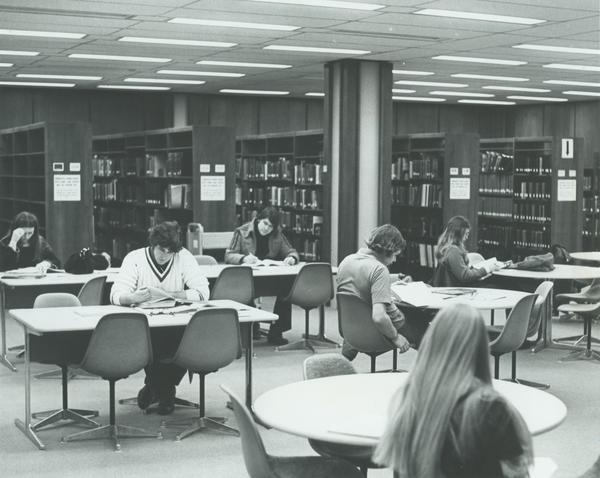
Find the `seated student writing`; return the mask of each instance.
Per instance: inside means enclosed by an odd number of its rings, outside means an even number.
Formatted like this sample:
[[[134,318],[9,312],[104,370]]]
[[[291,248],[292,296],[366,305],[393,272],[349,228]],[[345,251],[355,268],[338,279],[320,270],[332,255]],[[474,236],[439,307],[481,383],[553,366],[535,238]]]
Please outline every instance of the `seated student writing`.
[[[524,478],[529,476],[528,469],[533,460],[531,436],[521,416],[492,386],[489,362],[489,347],[485,324],[479,312],[468,304],[454,304],[439,311],[424,337],[414,366],[404,386],[398,390],[391,402],[386,429],[374,453],[374,461],[393,468],[399,478]]]
[[[470,266],[467,257],[467,251],[465,247],[465,241],[468,239],[470,231],[470,223],[464,216],[454,216],[449,220],[445,229],[439,238],[437,245],[436,256],[438,263],[433,276],[432,285],[436,287],[455,287],[468,285],[472,285],[487,275],[500,268],[499,264],[483,263],[481,268]]]
[[[16,215],[12,223],[9,231],[0,241],[0,271],[29,267],[35,266],[40,272],[45,272],[51,267],[56,268],[60,268],[60,262],[54,253],[51,247],[45,239],[39,232],[38,219],[34,214],[24,211]]]
[[[253,220],[237,228],[234,232],[232,240],[225,253],[225,264],[254,264],[263,259],[281,260],[284,264],[293,265],[299,263],[299,256],[280,229],[280,215],[276,207],[268,206],[261,210]],[[289,288],[285,281],[281,283],[281,289],[278,293],[273,312],[278,315],[279,319],[271,324],[268,335],[268,342],[275,345],[284,345],[288,343],[287,339],[282,337],[282,333],[291,329],[291,303],[282,299],[289,294]]]
[[[392,278],[388,270],[388,266],[395,262],[397,255],[401,253],[407,243],[398,229],[392,225],[388,224],[376,228],[371,231],[365,247],[348,256],[339,264],[337,276],[337,292],[345,292],[355,295],[372,306],[372,318],[379,331],[402,352],[406,352],[411,344],[418,346],[427,326],[427,320],[415,311],[407,316],[399,310],[392,298],[391,285]],[[354,359],[358,352],[344,340],[342,354],[350,360]]]
[[[111,303],[118,305],[135,305],[151,300],[168,296],[180,299],[196,301],[209,299],[209,290],[208,281],[203,275],[193,255],[181,245],[180,230],[177,222],[164,222],[150,229],[149,234],[149,246],[132,251],[126,255],[111,290]],[[180,341],[185,327],[162,327],[150,329],[153,349],[153,363],[146,368],[145,385],[138,394],[138,406],[143,410],[158,399],[158,414],[170,414],[174,410],[175,388],[185,374],[185,370],[173,364],[160,363],[161,359],[173,357]]]

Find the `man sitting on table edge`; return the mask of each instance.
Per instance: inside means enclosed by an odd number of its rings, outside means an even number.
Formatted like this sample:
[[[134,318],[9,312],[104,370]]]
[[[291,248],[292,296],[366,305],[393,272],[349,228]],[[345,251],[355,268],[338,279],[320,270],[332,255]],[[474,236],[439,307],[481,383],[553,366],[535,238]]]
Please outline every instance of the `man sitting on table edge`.
[[[194,257],[189,251],[182,247],[179,226],[175,221],[158,224],[149,230],[149,246],[132,251],[126,255],[111,290],[111,302],[116,305],[133,306],[151,300],[167,296],[183,300],[200,301],[209,299],[209,285]],[[150,329],[153,349],[153,363],[146,367],[145,385],[138,393],[137,401],[140,408],[145,409],[158,400],[158,413],[162,415],[171,413],[174,409],[175,389],[187,370],[172,364],[161,363],[161,359],[174,357],[185,327],[161,327]]]

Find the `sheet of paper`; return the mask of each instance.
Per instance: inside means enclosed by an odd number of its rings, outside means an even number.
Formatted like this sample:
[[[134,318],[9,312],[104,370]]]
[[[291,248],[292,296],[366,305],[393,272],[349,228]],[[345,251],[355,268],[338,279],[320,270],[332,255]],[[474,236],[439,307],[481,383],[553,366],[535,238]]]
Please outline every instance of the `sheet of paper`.
[[[457,200],[464,199],[466,200],[470,199],[470,178],[466,177],[467,178],[450,178],[450,186],[449,199],[453,200]]]
[[[577,179],[557,179],[557,201],[567,202],[576,201],[576,187]]]
[[[202,175],[200,179],[200,201],[225,201],[225,176],[206,175]]]
[[[54,201],[81,201],[81,176],[78,174],[58,174],[54,176]]]
[[[398,297],[402,301],[416,307],[424,307],[432,303],[431,288],[423,282],[418,281],[410,283],[404,285],[400,284],[393,284],[391,287],[392,293]]]

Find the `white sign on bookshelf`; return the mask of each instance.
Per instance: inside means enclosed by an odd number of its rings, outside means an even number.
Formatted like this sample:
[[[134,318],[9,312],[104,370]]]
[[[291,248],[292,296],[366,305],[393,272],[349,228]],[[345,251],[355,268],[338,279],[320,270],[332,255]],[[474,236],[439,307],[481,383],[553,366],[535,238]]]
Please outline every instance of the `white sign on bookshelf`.
[[[466,177],[461,177],[459,178],[450,178],[449,200],[466,200],[470,199],[470,178]]]
[[[576,201],[576,179],[558,179],[557,182],[557,201],[565,202],[569,202]]]
[[[77,174],[61,174],[59,175],[54,175],[54,202],[63,201],[81,201],[81,176]]]
[[[225,176],[205,175],[200,176],[200,201],[225,201]]]
[[[572,138],[562,138],[561,141],[561,158],[564,159],[573,159],[574,157],[574,139]]]

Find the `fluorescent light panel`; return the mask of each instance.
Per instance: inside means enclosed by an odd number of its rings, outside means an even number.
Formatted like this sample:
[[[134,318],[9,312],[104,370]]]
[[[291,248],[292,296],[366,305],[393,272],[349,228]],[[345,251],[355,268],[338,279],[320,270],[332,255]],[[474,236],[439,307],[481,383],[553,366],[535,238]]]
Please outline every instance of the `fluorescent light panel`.
[[[25,51],[5,50],[0,50],[0,55],[15,56],[38,56],[40,52],[32,51]]]
[[[498,81],[522,82],[531,81],[527,78],[519,77],[498,76],[492,75],[467,74],[452,74],[451,77],[458,78],[487,80]]]
[[[514,45],[513,48],[526,49],[530,50],[545,51],[565,53],[574,53],[585,54],[600,55],[600,49],[578,48],[570,47],[566,47],[546,45],[524,44]]]
[[[73,80],[92,81],[98,81],[103,78],[100,76],[90,76],[68,75],[63,75],[41,74],[30,74],[20,73],[15,76],[21,78],[26,78],[49,79]]]
[[[461,99],[457,101],[460,103],[477,104],[500,105],[514,105],[517,103],[509,101],[493,100],[479,100],[465,99]]]
[[[494,22],[511,23],[528,25],[532,25],[546,22],[546,20],[523,17],[517,17],[501,15],[490,14],[470,12],[438,9],[424,9],[413,12],[414,14],[434,16],[456,18],[471,20],[477,20]]]
[[[494,64],[510,66],[518,66],[523,65],[528,63],[524,61],[511,60],[493,59],[489,58],[469,57],[458,56],[448,55],[440,55],[431,58],[437,60],[455,61],[462,62],[477,63]]]
[[[202,65],[221,66],[232,66],[236,67],[259,68],[263,68],[284,69],[291,68],[292,65],[283,64],[261,63],[245,62],[227,61],[205,60],[202,60],[195,63]]]
[[[486,98],[493,97],[496,95],[484,93],[457,92],[455,91],[432,91],[428,93],[432,95],[446,96],[450,96],[471,97],[479,97]]]
[[[392,98],[393,100],[402,101],[411,101],[432,102],[442,102],[447,101],[443,98],[423,97],[409,97],[397,96],[393,96]]]
[[[579,81],[557,80],[546,80],[542,82],[545,83],[549,84],[566,85],[574,86],[595,87],[600,87],[600,83],[596,82],[583,82]]]
[[[218,20],[187,18],[180,18],[174,18],[168,21],[170,23],[209,26],[236,28],[257,29],[266,30],[293,31],[302,28],[298,26],[259,23],[243,22]]]
[[[402,85],[424,86],[431,87],[444,87],[459,88],[468,87],[468,84],[456,83],[434,82],[421,81],[405,80],[399,80],[394,82],[395,84]]]
[[[146,86],[116,85],[98,85],[97,88],[104,89],[111,89],[134,90],[142,90],[161,91],[170,90],[170,87],[158,86]]]
[[[260,90],[255,90],[233,89],[221,89],[220,92],[222,93],[243,94],[266,95],[288,95],[290,91],[282,91]]]
[[[600,66],[583,65],[573,64],[566,64],[550,63],[552,64],[541,65],[545,68],[560,69],[583,71],[589,71],[600,72]]]
[[[547,97],[546,97],[524,96],[507,96],[508,99],[523,100],[541,101],[556,102],[565,102],[569,100],[565,98]]]
[[[274,3],[322,7],[342,9],[348,9],[372,11],[380,9],[385,7],[385,5],[359,2],[353,2],[330,0],[252,0],[257,2]]]
[[[171,45],[196,46],[203,47],[228,48],[238,45],[237,43],[194,40],[172,39],[144,37],[132,37],[126,36],[119,38],[119,41],[126,42]]]
[[[563,94],[568,95],[591,96],[600,96],[600,92],[596,92],[582,91],[568,90],[570,91],[563,91]]]
[[[362,55],[371,53],[371,51],[362,50],[346,49],[330,48],[308,47],[299,46],[279,45],[268,45],[262,49],[269,50],[290,51],[299,52],[322,53],[339,54],[358,55]]]
[[[173,84],[196,85],[201,85],[207,83],[202,80],[192,80],[170,79],[146,78],[138,78],[130,77],[124,79],[124,82],[139,83],[145,83],[168,84]]]
[[[404,70],[392,70],[393,75],[394,74],[406,75],[423,76],[428,76],[436,74],[433,72],[422,71]]]
[[[245,76],[245,74],[241,73],[220,72],[204,71],[182,70],[176,70],[165,69],[156,71],[159,74],[179,75],[198,76],[224,77],[235,78],[239,78]]]
[[[309,92],[305,93],[305,96],[322,97],[326,96],[325,95],[325,93],[321,92]]]
[[[416,90],[410,89],[392,89],[392,93],[395,94],[407,94],[416,93]]]
[[[15,65],[12,63],[0,63],[0,67],[11,67]]]
[[[534,93],[543,93],[550,92],[550,89],[532,88],[520,87],[498,86],[493,85],[491,86],[483,86],[482,89],[494,90],[511,91],[529,92]]]
[[[100,54],[69,54],[68,57],[70,58],[81,59],[104,60],[125,61],[140,62],[166,63],[171,61],[171,59],[167,58],[141,57],[133,56],[106,55]]]
[[[19,36],[41,37],[46,38],[78,39],[81,39],[87,36],[86,34],[78,33],[72,33],[49,31],[16,30],[10,29],[0,29],[0,35]]]
[[[13,86],[24,86],[47,87],[61,87],[66,88],[73,87],[76,85],[73,83],[65,83],[43,82],[28,82],[6,81],[0,81],[0,85]]]

